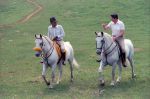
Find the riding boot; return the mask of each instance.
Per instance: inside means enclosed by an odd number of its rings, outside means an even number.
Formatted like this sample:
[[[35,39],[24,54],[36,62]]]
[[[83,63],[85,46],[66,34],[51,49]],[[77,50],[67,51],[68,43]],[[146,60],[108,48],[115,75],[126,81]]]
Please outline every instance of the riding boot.
[[[63,63],[61,64],[66,65],[66,61],[65,63],[66,57],[65,58],[66,54],[65,52],[62,53],[62,57]]]
[[[127,67],[126,62],[126,56],[125,52],[122,52],[122,63],[124,67]]]

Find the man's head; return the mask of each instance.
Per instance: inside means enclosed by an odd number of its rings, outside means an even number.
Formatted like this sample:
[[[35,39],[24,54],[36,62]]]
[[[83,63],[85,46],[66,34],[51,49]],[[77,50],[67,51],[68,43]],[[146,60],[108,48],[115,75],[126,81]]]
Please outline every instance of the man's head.
[[[111,17],[111,19],[115,24],[118,20],[118,14],[115,13],[110,15]]]
[[[52,27],[56,27],[57,23],[57,21],[55,17],[51,17],[50,20],[50,24],[51,22]]]

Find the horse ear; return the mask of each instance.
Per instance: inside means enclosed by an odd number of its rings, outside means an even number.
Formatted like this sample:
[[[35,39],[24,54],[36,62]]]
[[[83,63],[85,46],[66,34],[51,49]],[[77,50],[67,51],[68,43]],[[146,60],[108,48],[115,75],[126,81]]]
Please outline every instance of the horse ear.
[[[42,35],[40,33],[40,38],[42,38]]]
[[[95,35],[97,35],[97,32],[95,32]]]
[[[102,33],[101,31],[102,37],[104,35],[103,31]]]

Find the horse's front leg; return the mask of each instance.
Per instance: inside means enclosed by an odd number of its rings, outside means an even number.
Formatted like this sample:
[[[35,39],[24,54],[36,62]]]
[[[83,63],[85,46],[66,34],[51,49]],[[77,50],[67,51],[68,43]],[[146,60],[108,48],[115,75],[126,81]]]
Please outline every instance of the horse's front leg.
[[[110,85],[114,86],[115,84],[115,74],[116,64],[115,62],[112,66],[112,80]]]
[[[55,78],[55,69],[57,65],[58,64],[54,64],[53,66],[52,64],[52,74],[51,75],[52,81],[54,84]]]
[[[118,63],[118,75],[117,82],[119,83],[121,81],[122,69],[122,62],[120,60]]]
[[[50,81],[49,83],[46,79],[46,78],[45,74],[46,76],[47,64],[46,66],[43,62],[43,68],[42,73],[42,77],[45,82],[47,86],[50,85]]]
[[[58,65],[59,71],[59,76],[57,82],[57,84],[59,84],[62,78],[62,64],[61,61]]]
[[[52,67],[52,71],[51,76],[52,82],[49,86],[49,88],[53,88],[53,86],[55,79],[55,72],[56,64],[51,65]]]
[[[103,86],[105,85],[104,76],[103,72],[104,66],[103,62],[101,60],[100,65],[100,66],[98,70],[99,74],[99,77],[100,85]]]

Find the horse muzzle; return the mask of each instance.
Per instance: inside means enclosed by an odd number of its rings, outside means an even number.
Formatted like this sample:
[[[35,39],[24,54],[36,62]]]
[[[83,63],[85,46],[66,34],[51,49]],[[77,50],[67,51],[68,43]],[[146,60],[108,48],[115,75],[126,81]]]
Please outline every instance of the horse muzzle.
[[[41,55],[41,51],[40,53],[39,51],[35,53],[35,56],[38,57]]]
[[[42,49],[38,47],[34,47],[33,50],[36,51],[35,56],[38,57],[41,55]]]
[[[96,52],[99,56],[101,54],[101,50],[99,49],[97,49]]]

